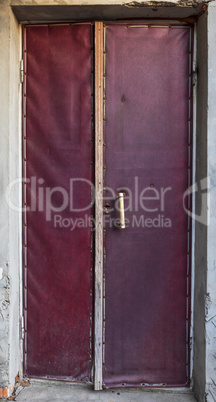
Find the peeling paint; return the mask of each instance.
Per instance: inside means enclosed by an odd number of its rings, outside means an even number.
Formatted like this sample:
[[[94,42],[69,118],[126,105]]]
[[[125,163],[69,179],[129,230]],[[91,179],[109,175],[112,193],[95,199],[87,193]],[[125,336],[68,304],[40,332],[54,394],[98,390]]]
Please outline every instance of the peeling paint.
[[[205,5],[210,1],[205,1],[201,2],[196,0],[195,1],[191,0],[187,1],[188,0],[168,1],[157,1],[153,0],[155,1],[141,1],[143,2],[134,1],[127,3],[123,3],[124,6],[133,8],[150,7],[178,7],[176,6],[183,7],[190,7],[197,8],[201,10],[203,5]]]
[[[1,295],[0,304],[0,319],[3,321],[5,321],[6,316],[5,318],[4,310],[7,310],[10,304],[10,277],[8,276],[6,276],[1,278],[0,289],[3,289],[3,291]]]
[[[9,385],[11,386],[5,387],[0,388],[0,398],[4,398],[2,399],[8,398],[11,394],[13,390],[13,384]]]
[[[211,306],[211,300],[210,295],[208,292],[205,297],[205,314],[207,318],[208,314],[208,313]]]

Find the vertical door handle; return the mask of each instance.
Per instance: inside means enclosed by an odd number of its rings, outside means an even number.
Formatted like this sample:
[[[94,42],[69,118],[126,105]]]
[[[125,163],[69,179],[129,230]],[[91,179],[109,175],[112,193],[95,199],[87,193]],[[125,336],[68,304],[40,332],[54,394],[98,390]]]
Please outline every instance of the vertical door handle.
[[[124,199],[125,193],[123,192],[119,192],[118,195],[119,199],[119,203],[120,219],[120,229],[124,229],[126,228],[125,223],[125,216],[124,203]]]

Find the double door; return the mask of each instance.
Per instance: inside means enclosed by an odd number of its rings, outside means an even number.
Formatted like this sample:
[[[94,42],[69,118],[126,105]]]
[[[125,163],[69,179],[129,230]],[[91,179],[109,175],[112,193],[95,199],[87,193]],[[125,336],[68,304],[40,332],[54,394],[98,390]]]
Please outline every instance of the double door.
[[[122,386],[184,386],[189,384],[190,277],[190,241],[191,223],[183,207],[183,196],[191,181],[191,137],[192,103],[191,90],[192,28],[188,25],[178,25],[137,23],[105,24],[99,22],[24,26],[23,34],[24,75],[23,94],[23,260],[25,333],[24,346],[24,372],[31,377],[61,379],[73,381],[95,382],[95,388]]]

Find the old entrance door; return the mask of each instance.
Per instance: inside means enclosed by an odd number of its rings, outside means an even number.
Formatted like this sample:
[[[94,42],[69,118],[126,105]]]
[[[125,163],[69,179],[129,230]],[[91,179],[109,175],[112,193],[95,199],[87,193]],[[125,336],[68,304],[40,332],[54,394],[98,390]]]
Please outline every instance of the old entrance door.
[[[23,187],[24,217],[23,221],[24,263],[25,373],[32,377],[65,379],[84,381],[92,381],[92,350],[95,351],[96,388],[101,388],[101,374],[97,377],[103,362],[103,382],[105,386],[182,386],[188,384],[189,371],[190,267],[190,222],[183,208],[183,195],[190,183],[191,171],[191,54],[192,48],[191,27],[187,25],[107,24],[97,23],[96,40],[99,32],[104,38],[104,47],[99,48],[100,56],[92,63],[92,24],[76,24],[27,25],[24,30],[23,143]],[[92,232],[93,174],[93,123],[94,109],[92,79],[93,64],[95,69],[96,138],[99,126],[101,137],[96,144],[96,200],[99,183],[104,193],[104,244],[97,225]],[[93,233],[96,233],[95,308],[102,300],[97,294],[104,280],[103,317],[95,311],[95,347],[92,349],[93,285]],[[104,84],[98,86],[104,93],[102,97],[97,97],[98,70],[99,59],[103,68]],[[98,109],[103,110],[104,132],[97,120]],[[98,260],[98,250],[104,252],[104,272],[102,272],[102,259]],[[96,201],[96,219],[100,207]],[[99,174],[104,171],[104,184]],[[98,271],[103,276],[98,283]],[[102,167],[102,154],[104,150],[104,163]]]
[[[23,189],[24,211],[23,228],[24,248],[24,315],[25,319],[24,370],[28,376],[44,378],[58,378],[80,381],[90,381],[92,364],[92,274],[91,198],[92,165],[91,58],[91,24],[53,24],[29,26],[24,27],[24,66],[23,107],[23,166],[24,184]]]
[[[189,26],[174,26],[163,24],[141,24],[107,24],[104,29],[105,78],[104,87],[104,142],[105,146],[104,169],[105,216],[104,273],[104,327],[103,380],[106,387],[117,386],[182,386],[188,384],[189,346],[188,321],[190,317],[189,295],[190,271],[189,261],[190,245],[190,223],[182,205],[183,195],[190,183],[191,153],[191,30]]]

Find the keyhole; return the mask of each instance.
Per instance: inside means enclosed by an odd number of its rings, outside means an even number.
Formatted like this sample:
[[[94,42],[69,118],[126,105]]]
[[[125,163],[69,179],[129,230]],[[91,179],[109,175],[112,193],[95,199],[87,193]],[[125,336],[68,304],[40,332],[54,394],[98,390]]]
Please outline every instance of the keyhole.
[[[104,207],[105,211],[105,213],[109,214],[107,213],[109,213],[111,208],[110,204],[106,203]]]

